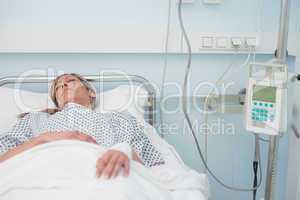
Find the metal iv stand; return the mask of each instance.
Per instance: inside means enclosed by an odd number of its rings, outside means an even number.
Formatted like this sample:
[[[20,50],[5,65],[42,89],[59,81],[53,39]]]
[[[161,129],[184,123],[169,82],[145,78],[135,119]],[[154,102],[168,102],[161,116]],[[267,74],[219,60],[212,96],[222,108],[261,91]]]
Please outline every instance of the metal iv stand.
[[[280,134],[276,136],[270,136],[268,159],[267,174],[265,192],[265,196],[264,200],[272,200],[276,199],[274,197],[276,186],[275,181],[276,183],[277,167],[277,162],[279,143]],[[287,51],[288,32],[289,26],[289,16],[290,4],[290,0],[281,0],[281,8],[280,19],[277,48],[275,56],[276,58],[274,62],[282,64],[286,63]],[[273,74],[270,70],[269,75]]]

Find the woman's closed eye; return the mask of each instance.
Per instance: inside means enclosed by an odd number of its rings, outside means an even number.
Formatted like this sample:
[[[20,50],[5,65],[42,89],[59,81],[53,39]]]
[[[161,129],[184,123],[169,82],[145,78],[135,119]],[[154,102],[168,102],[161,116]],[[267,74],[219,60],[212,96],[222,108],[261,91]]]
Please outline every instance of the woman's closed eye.
[[[76,79],[68,79],[67,83],[76,81]]]
[[[63,88],[64,86],[64,84],[59,84],[61,85],[57,85],[55,91],[59,91],[58,90]],[[78,80],[74,79],[69,79],[65,82],[68,84],[69,83],[73,83]]]
[[[55,91],[59,91],[58,90],[63,88],[63,84],[59,85],[55,88]]]
[[[74,84],[79,80],[76,79],[68,79],[66,82],[66,84],[70,85],[69,84],[75,85]]]

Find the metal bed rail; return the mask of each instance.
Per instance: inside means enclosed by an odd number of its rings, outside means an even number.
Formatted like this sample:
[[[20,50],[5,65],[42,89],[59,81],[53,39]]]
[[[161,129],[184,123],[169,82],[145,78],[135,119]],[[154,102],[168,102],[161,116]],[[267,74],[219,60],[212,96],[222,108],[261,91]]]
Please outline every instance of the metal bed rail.
[[[148,95],[148,99],[147,104],[145,107],[145,114],[149,116],[145,119],[147,120],[149,124],[153,125],[155,128],[156,122],[156,91],[154,87],[148,80],[141,76],[137,75],[111,74],[107,74],[109,75],[83,75],[84,78],[90,82],[97,82],[101,83],[108,82],[115,83],[138,84],[140,85],[147,91]],[[52,81],[57,77],[55,76],[41,76],[32,75],[28,76],[11,76],[1,77],[0,80],[0,87],[10,84],[36,83],[48,83]]]

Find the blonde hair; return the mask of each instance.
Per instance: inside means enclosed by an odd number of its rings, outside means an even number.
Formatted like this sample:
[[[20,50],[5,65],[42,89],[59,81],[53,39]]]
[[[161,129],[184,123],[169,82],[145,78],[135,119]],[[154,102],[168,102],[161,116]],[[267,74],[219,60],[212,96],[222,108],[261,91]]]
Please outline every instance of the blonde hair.
[[[64,76],[67,75],[71,75],[79,79],[84,86],[85,86],[87,90],[94,92],[96,95],[96,89],[84,78],[80,75],[75,73],[67,73],[60,75],[55,78],[50,88],[50,96],[53,102],[57,108],[52,109],[46,108],[48,109],[41,110],[41,112],[45,112],[52,115],[59,111],[61,111],[60,110],[56,97],[56,93],[55,89],[59,79]],[[91,98],[91,105],[92,109],[95,109],[97,105],[97,98],[95,97],[96,98]],[[22,118],[29,114],[27,111],[26,113],[22,113],[18,115],[18,118]]]
[[[56,97],[56,91],[55,89],[59,79],[64,76],[66,75],[70,75],[75,77],[79,79],[84,86],[85,86],[87,90],[94,92],[96,95],[96,90],[85,78],[78,74],[74,73],[67,73],[60,75],[57,77],[55,79],[52,84],[50,88],[50,96],[52,100],[56,107],[59,107]],[[96,106],[96,98],[92,98],[91,101],[91,105],[93,110]]]

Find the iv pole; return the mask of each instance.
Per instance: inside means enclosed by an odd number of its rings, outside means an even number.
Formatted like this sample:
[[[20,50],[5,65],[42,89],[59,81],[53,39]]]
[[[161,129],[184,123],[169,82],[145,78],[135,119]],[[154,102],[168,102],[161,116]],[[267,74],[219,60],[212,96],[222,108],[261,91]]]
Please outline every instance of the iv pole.
[[[288,32],[289,26],[289,16],[290,4],[290,0],[281,0],[281,6],[280,19],[278,36],[277,47],[276,55],[275,56],[276,58],[274,62],[282,64],[286,63],[287,51]],[[279,144],[279,137],[281,136],[276,135],[278,136],[270,136],[269,149],[268,157],[267,176],[266,181],[265,196],[264,200],[274,200],[275,186],[277,172],[277,160]]]

